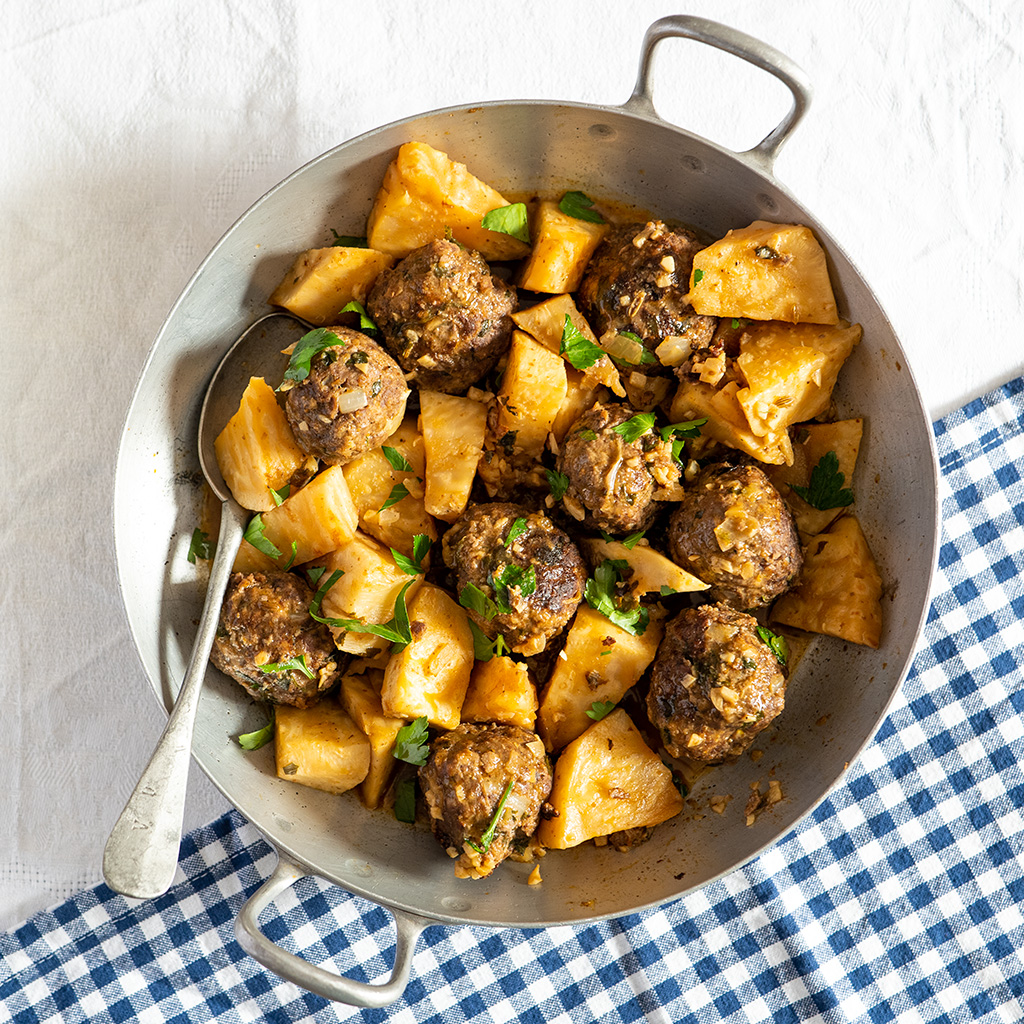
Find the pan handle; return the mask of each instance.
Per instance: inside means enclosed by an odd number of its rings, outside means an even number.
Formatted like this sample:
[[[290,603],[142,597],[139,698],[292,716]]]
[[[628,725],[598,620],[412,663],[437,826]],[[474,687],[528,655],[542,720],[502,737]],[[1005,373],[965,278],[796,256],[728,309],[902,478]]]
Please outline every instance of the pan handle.
[[[657,117],[652,100],[652,70],[654,49],[665,38],[678,37],[699,41],[739,57],[775,76],[787,86],[793,96],[793,105],[780,123],[756,146],[742,154],[760,165],[770,173],[777,155],[808,109],[813,95],[812,88],[805,72],[795,63],[773,47],[740,31],[713,21],[695,16],[675,15],[661,18],[649,27],[644,37],[637,80],[632,95],[623,107],[636,112]]]
[[[279,947],[262,932],[258,923],[258,916],[278,894],[308,874],[280,857],[278,863],[270,877],[244,905],[234,925],[235,937],[248,954],[280,977],[327,999],[361,1007],[382,1008],[400,999],[409,981],[413,954],[418,936],[427,926],[436,922],[402,911],[391,909],[396,925],[397,938],[393,971],[384,983],[364,983],[322,969]]]

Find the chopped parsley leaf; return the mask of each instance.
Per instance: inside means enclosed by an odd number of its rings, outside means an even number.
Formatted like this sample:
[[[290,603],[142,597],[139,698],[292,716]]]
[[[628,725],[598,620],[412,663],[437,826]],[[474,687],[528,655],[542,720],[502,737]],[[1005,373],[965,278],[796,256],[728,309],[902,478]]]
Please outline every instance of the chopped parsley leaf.
[[[402,483],[398,483],[393,486],[388,497],[382,505],[380,511],[383,511],[396,504],[407,496],[409,492],[406,486]]]
[[[568,476],[555,470],[545,469],[545,474],[552,497],[557,501],[562,499],[568,488],[570,482]]]
[[[560,211],[568,216],[593,223],[604,224],[605,220],[597,211],[593,209],[594,201],[582,191],[569,191],[563,195],[558,205]]]
[[[283,501],[287,499],[290,493],[290,484],[285,484],[281,489],[277,490],[273,488],[269,488],[272,499],[277,507],[284,502]]]
[[[393,753],[396,759],[418,766],[424,765],[428,757],[429,749],[428,721],[426,716],[421,716],[397,731]]]
[[[397,820],[410,824],[415,823],[416,813],[416,796],[417,786],[415,777],[408,777],[398,780],[395,785],[394,796],[394,815]]]
[[[262,553],[275,560],[281,557],[282,553],[270,540],[265,537],[264,530],[265,529],[261,514],[257,513],[249,522],[244,532],[243,539]]]
[[[481,226],[485,229],[509,235],[529,245],[530,239],[526,207],[524,203],[515,203],[494,209],[485,214],[481,221]]]
[[[318,588],[309,609],[311,614],[315,617],[319,615],[323,598],[335,583],[344,575],[344,571],[336,568],[330,575]],[[308,574],[314,583],[319,583],[327,567],[315,567],[308,570]]]
[[[622,571],[628,568],[628,563],[623,560],[605,559],[595,570],[593,577],[587,580],[584,592],[584,597],[588,605],[605,616],[612,622],[633,635],[642,635],[648,625],[649,615],[647,609],[639,606],[629,609],[620,609],[615,600],[616,586],[620,579]]]
[[[384,624],[366,623],[357,619],[323,617],[311,607],[310,614],[315,620],[334,627],[357,633],[368,633],[379,636],[395,645],[392,650],[399,649],[413,641],[406,603],[406,592],[415,581],[411,579],[403,586],[396,599],[393,618]],[[328,584],[321,588],[325,592],[334,581],[329,579]]]
[[[758,637],[771,649],[780,665],[786,666],[789,652],[787,643],[784,637],[775,633],[765,626],[757,625],[757,631]]]
[[[412,471],[412,466],[402,452],[395,448],[387,445],[383,445],[381,450],[391,467],[397,471]]]
[[[646,531],[642,530],[633,533],[623,538],[621,542],[628,550],[632,550],[643,537]]]
[[[513,541],[527,529],[527,523],[525,517],[520,517],[515,519],[503,543],[505,548],[509,547]]]
[[[614,432],[620,435],[626,443],[632,443],[654,426],[656,415],[652,412],[638,414],[612,428]]]
[[[424,558],[432,546],[432,540],[425,534],[415,534],[413,541],[413,553],[411,558],[393,548],[390,549],[392,554],[399,569],[409,575],[419,575],[424,571],[422,564]]]
[[[503,813],[514,784],[514,779],[509,779],[492,818],[487,828],[483,834],[479,846],[470,840],[466,840],[477,852],[486,853],[493,841],[494,835]]]
[[[577,435],[581,440],[590,441],[596,440],[598,435],[593,429],[588,428],[584,428],[577,431]]]
[[[468,610],[475,612],[483,618],[489,621],[498,614],[498,608],[494,601],[476,585],[472,583],[468,583],[459,594],[459,604]]]
[[[367,248],[368,242],[366,236],[343,235],[338,233],[335,229],[331,228],[331,232],[334,237],[330,247],[344,247]]]
[[[241,734],[237,737],[237,742],[243,749],[250,750],[257,750],[266,745],[273,738],[274,724],[273,716],[266,725],[259,729],[249,733]]]
[[[492,641],[473,620],[468,619],[473,636],[475,660],[487,662],[496,656],[503,656],[509,651],[501,633]]]
[[[189,549],[187,555],[187,559],[191,564],[195,564],[197,559],[209,560],[213,554],[215,546],[210,540],[207,534],[198,528],[195,528],[191,537]]]
[[[269,662],[258,666],[261,672],[266,673],[281,673],[295,671],[299,671],[309,679],[313,679],[315,676],[314,672],[310,669],[307,663],[305,654],[282,662]]]
[[[295,345],[284,373],[284,381],[300,382],[308,378],[312,359],[322,351],[333,346],[342,346],[346,343],[334,332],[326,328],[316,328],[303,335]]]
[[[585,714],[594,721],[600,721],[605,717],[616,707],[616,703],[611,701],[594,701],[588,709],[586,709]]]
[[[560,341],[560,352],[576,370],[583,370],[592,366],[605,356],[604,350],[586,338],[573,322],[569,314],[565,314],[562,335]]]
[[[493,578],[495,593],[494,603],[502,614],[509,614],[512,610],[509,597],[510,588],[516,587],[523,596],[529,596],[536,591],[537,584],[535,567],[531,564],[527,569],[511,564],[505,564]]]
[[[704,273],[702,269],[697,268],[693,270],[693,283],[696,284],[700,282],[703,279]]]
[[[845,477],[839,470],[838,456],[833,450],[821,457],[812,470],[808,488],[793,485],[792,490],[815,509],[823,510],[848,506],[854,502],[853,490],[844,487]]]

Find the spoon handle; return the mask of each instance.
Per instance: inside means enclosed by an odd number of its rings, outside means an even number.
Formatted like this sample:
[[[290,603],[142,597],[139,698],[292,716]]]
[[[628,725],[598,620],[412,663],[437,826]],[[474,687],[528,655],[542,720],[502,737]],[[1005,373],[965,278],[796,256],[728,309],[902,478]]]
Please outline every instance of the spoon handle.
[[[231,499],[222,504],[220,529],[203,609],[185,677],[166,725],[149,762],[111,833],[104,850],[103,871],[108,886],[120,894],[143,899],[153,898],[166,892],[172,883],[178,860],[194,723],[200,693],[216,631],[222,600],[249,514]]]

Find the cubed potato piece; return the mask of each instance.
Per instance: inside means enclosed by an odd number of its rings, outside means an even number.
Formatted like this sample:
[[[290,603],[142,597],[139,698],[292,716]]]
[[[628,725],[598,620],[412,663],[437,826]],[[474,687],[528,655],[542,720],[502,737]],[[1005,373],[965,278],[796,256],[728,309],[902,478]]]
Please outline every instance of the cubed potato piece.
[[[268,511],[277,506],[270,489],[280,490],[289,482],[296,471],[307,462],[307,457],[298,446],[286,417],[272,388],[260,377],[252,377],[244,392],[237,411],[214,441],[216,459],[222,475],[236,501],[244,508],[256,512]]]
[[[596,345],[598,341],[589,324],[577,308],[571,295],[557,295],[533,306],[514,312],[511,316],[516,325],[553,352],[560,353],[566,315],[570,318],[571,323],[587,340]],[[619,373],[609,356],[604,355],[592,365],[582,370],[585,376],[592,381],[607,387],[620,397],[624,397],[625,393],[619,378]]]
[[[391,656],[386,667],[381,697],[384,711],[389,716],[410,719],[426,716],[430,725],[451,730],[459,724],[461,710],[475,659],[473,637],[465,610],[442,589],[432,584],[423,584],[408,604],[408,612],[413,634],[413,641]]]
[[[571,848],[593,838],[632,828],[651,827],[676,816],[683,809],[683,799],[673,780],[671,771],[647,745],[626,712],[617,708],[581,735],[565,748],[555,765],[553,785],[549,800],[558,815],[541,821],[536,834],[544,847],[562,849]]]
[[[275,739],[277,774],[279,778],[331,793],[343,793],[360,784],[367,776],[370,764],[370,742],[343,707],[332,696],[311,707],[302,709],[282,704],[275,709]]]
[[[639,596],[651,593],[662,593],[667,589],[677,593],[703,591],[709,589],[708,585],[647,544],[642,540],[631,548],[618,541],[608,541],[598,538],[585,538],[580,543],[591,564],[598,565],[606,559],[626,561],[632,572],[627,581],[633,594]]]
[[[542,200],[534,211],[531,223],[532,250],[521,271],[519,285],[524,289],[546,293],[567,293],[577,291],[587,263],[596,248],[609,229],[607,223],[591,223],[563,213],[556,201]]]
[[[869,547],[857,519],[852,515],[844,515],[835,521],[827,531],[811,538],[804,550],[804,564],[798,585],[780,597],[771,610],[771,621],[813,632],[835,636],[847,641],[874,648],[879,646],[882,622],[881,603],[881,578]]]
[[[863,431],[863,421],[860,417],[827,423],[803,424],[794,431],[794,461],[792,466],[768,467],[767,472],[772,482],[788,502],[794,513],[798,529],[804,542],[812,536],[823,531],[844,511],[843,507],[820,510],[810,505],[791,488],[795,485],[805,488],[809,487],[811,472],[820,460],[830,452],[837,454],[838,470],[844,477],[844,488],[852,489],[852,482]]]
[[[593,723],[587,712],[595,702],[619,702],[627,691],[637,682],[654,658],[663,633],[662,615],[653,614],[643,634],[635,637],[584,603],[578,610],[569,630],[563,650],[557,659],[541,696],[537,719],[538,731],[549,751],[559,750],[586,730]]]
[[[421,389],[420,396],[420,426],[425,454],[424,507],[428,513],[448,522],[454,521],[466,508],[483,450],[487,424],[487,406],[473,399]]]
[[[279,565],[292,562],[298,566],[337,548],[354,537],[358,524],[358,516],[341,467],[328,467],[275,508],[263,514],[264,536],[282,552]]]
[[[425,451],[424,442],[414,417],[407,417],[395,432],[381,447],[368,452],[345,465],[343,469],[358,515],[360,528],[388,547],[392,547],[408,556],[412,557],[414,537],[419,534],[429,537],[433,543],[438,538],[436,525],[424,506]],[[384,453],[385,446],[397,452],[409,463],[410,470],[395,469]],[[383,507],[397,484],[405,485],[408,494],[387,508]]]
[[[510,204],[501,194],[469,172],[464,164],[453,161],[445,154],[420,141],[403,144],[386,172],[368,219],[368,244],[372,248],[401,258],[434,239],[445,237],[447,231],[464,246],[478,251],[488,260],[508,260],[521,258],[529,252],[529,246],[509,235],[484,229],[480,222],[488,212]]]
[[[736,363],[747,384],[735,393],[752,433],[763,436],[784,431],[791,425],[812,419],[828,409],[839,371],[861,338],[860,324],[833,327],[810,324],[789,324],[771,322],[749,325],[740,338],[740,350]]]
[[[371,287],[381,272],[391,267],[395,261],[394,256],[367,248],[335,246],[309,250],[299,255],[269,299],[270,304],[279,306],[317,325],[333,325],[344,307],[353,301],[364,303]]]
[[[494,434],[499,441],[509,432],[515,435],[514,448],[529,458],[539,459],[567,392],[567,381],[564,359],[523,331],[514,329],[506,366],[497,398]]]
[[[467,722],[496,722],[518,726],[529,731],[534,731],[538,702],[537,693],[527,666],[506,656],[494,656],[486,662],[476,662],[462,708],[461,720]]]
[[[410,580],[414,581],[406,595],[407,603],[422,582],[422,576],[412,577],[399,568],[389,550],[373,539],[358,531],[350,540],[317,561],[317,565],[325,567],[324,580],[337,569],[344,573],[323,596],[320,613],[323,617],[338,619],[357,619],[365,623],[384,624],[392,619],[398,594]],[[331,627],[338,647],[347,653],[362,655],[387,648],[390,642],[374,634]]]
[[[340,699],[347,712],[369,741],[370,757],[367,775],[359,785],[359,796],[364,805],[371,809],[379,808],[392,778],[396,762],[393,754],[395,740],[399,730],[407,724],[403,719],[393,718],[384,714],[378,688],[382,681],[382,672],[371,670],[366,674],[349,673],[342,677],[340,688]]]
[[[607,400],[608,390],[592,377],[588,376],[566,364],[565,368],[567,388],[566,393],[551,428],[551,432],[560,444],[570,428],[581,415],[598,403]]]
[[[745,452],[761,462],[780,465],[792,463],[793,457],[791,440],[787,431],[759,436],[751,431],[745,415],[736,398],[739,383],[732,381],[720,389],[699,381],[685,380],[680,382],[669,408],[669,417],[674,422],[706,417],[708,422],[700,427],[702,434],[729,446]]]
[[[695,254],[688,298],[697,313],[704,315],[836,325],[838,318],[824,251],[806,226],[755,221],[746,228],[730,230],[724,238]]]

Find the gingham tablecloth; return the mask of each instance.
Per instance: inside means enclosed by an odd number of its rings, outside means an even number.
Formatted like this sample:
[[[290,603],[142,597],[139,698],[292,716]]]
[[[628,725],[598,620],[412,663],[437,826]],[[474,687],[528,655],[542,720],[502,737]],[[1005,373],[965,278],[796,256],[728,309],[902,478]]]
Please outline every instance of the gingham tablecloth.
[[[658,909],[586,926],[531,931],[432,927],[421,936],[405,997],[386,1010],[359,1010],[330,1003],[277,978],[247,956],[233,938],[233,922],[243,902],[271,872],[276,856],[251,825],[234,812],[186,837],[181,850],[182,881],[160,900],[129,902],[101,884],[0,936],[0,1021],[384,1021],[742,1021],[1003,1022],[1024,1020],[1024,768],[1024,377],[955,412],[935,425],[942,477],[943,537],[932,607],[914,666],[877,735],[829,798],[768,852],[719,881]],[[291,936],[300,955],[369,982],[388,974],[395,937],[389,913],[318,880],[305,879],[282,896],[264,924],[270,938]]]

